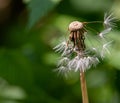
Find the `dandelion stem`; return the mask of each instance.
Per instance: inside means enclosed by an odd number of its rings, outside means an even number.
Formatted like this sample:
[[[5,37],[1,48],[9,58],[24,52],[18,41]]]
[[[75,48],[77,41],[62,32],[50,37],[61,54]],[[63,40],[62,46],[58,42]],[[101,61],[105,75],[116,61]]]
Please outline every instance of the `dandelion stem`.
[[[89,103],[88,100],[87,88],[86,83],[85,76],[84,72],[80,72],[80,77],[81,87],[82,95],[82,99],[83,103]]]

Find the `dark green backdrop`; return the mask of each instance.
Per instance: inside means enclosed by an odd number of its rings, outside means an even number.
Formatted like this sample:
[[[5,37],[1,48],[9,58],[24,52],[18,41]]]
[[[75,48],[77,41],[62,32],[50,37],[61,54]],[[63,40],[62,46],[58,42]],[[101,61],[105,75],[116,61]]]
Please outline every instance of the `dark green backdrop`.
[[[103,20],[105,12],[113,11],[118,19],[120,18],[120,4],[119,0],[61,0],[63,1],[57,0],[18,0],[18,2],[15,0],[11,0],[7,9],[0,8],[0,103],[82,103],[81,96],[81,92],[79,80],[79,73],[73,73],[73,75],[67,78],[67,79],[53,71],[56,67],[57,60],[59,59],[59,55],[55,53],[52,48],[62,40],[63,38],[68,36],[68,26],[71,21],[75,20],[84,21],[88,21]],[[120,41],[120,25],[118,20],[117,27],[110,34],[110,38],[114,41],[111,47],[111,55],[107,56],[96,68],[92,68],[86,72],[86,76],[87,82],[89,99],[90,103],[120,103],[120,45],[119,47]],[[95,25],[89,25],[94,29],[98,31],[101,30],[101,26],[97,24]],[[1,5],[3,5],[1,1],[9,2],[10,0],[0,0]]]

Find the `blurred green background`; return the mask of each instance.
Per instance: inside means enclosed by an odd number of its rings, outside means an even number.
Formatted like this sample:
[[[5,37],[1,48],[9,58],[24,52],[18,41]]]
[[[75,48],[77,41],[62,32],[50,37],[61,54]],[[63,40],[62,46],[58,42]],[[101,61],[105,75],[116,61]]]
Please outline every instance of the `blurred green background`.
[[[79,77],[79,73],[73,73],[73,75],[66,79],[61,75],[58,76],[57,72],[52,72],[56,67],[57,60],[59,59],[59,55],[55,53],[52,48],[59,43],[62,39],[68,35],[68,24],[74,20],[84,21],[88,21],[103,20],[105,11],[106,12],[112,11],[115,15],[117,19],[120,19],[120,0],[0,0],[0,103],[82,103],[81,92]],[[120,36],[120,24],[118,20],[117,26],[110,34],[110,38],[114,41],[112,45],[111,54],[104,59],[96,68],[92,68],[86,72],[86,76],[87,82],[89,99],[90,103],[120,103],[120,51]],[[102,27],[96,24],[95,26],[91,24],[91,27],[99,31]]]

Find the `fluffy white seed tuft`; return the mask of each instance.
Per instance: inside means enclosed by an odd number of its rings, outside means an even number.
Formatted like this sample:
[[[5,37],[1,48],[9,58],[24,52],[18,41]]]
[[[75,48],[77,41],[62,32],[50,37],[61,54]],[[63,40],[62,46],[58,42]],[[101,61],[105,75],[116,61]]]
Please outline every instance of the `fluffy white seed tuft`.
[[[115,18],[112,12],[111,14],[105,13],[104,20],[104,24],[106,28],[116,27],[115,20],[116,22],[116,16]]]
[[[99,33],[99,35],[102,39],[103,38],[106,36],[104,35],[108,33],[113,29],[110,27],[106,29]]]

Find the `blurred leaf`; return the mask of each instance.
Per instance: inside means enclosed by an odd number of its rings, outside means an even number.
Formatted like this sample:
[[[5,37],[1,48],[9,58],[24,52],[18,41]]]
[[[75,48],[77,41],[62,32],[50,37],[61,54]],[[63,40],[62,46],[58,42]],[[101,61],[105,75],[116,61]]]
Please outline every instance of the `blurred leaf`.
[[[78,19],[78,18],[66,15],[58,15],[56,19],[54,20],[55,24],[55,26],[59,28],[60,30],[66,34],[67,30],[68,30],[68,26],[70,22]],[[60,25],[63,24],[65,25]]]
[[[51,11],[59,2],[61,0],[32,0],[29,5],[28,8],[29,6],[30,12],[28,24],[28,28],[30,28],[40,19],[44,16],[48,14],[47,13]]]
[[[115,2],[113,6],[113,10],[117,18],[120,19],[120,1],[118,0],[119,1]]]
[[[23,89],[15,86],[7,86],[1,90],[0,91],[1,91],[0,96],[4,98],[11,99],[20,100],[25,99],[26,95],[26,94]]]
[[[32,69],[29,61],[20,51],[21,50],[13,50],[3,49],[1,50],[0,51],[0,76],[4,78],[11,83],[23,86],[23,87],[27,87],[28,84],[30,86],[33,82],[33,75],[31,69]]]
[[[97,0],[97,3],[96,0],[70,0],[71,2],[71,3],[76,10],[80,10],[81,11],[82,10],[86,12],[94,12],[98,11],[96,12],[101,11],[106,11],[106,9],[108,9],[111,5],[112,2],[109,0]]]
[[[107,77],[105,72],[103,71],[101,71],[97,69],[94,69],[90,72],[89,73],[87,76],[87,79],[88,87],[92,88],[96,88],[100,87],[100,86],[105,84],[106,83],[108,78]],[[94,78],[95,76],[97,80],[94,80]],[[91,81],[92,81],[92,82],[91,83]]]
[[[115,67],[115,68],[120,70],[120,61],[119,63],[120,57],[120,51],[119,53],[120,49],[119,44],[120,44],[120,40],[119,36],[120,32],[119,31],[116,31],[112,32],[109,36],[111,39],[112,37],[113,42],[111,46],[111,50],[110,48],[111,52],[110,50],[111,54],[111,55],[108,56],[109,64]]]
[[[27,4],[28,3],[32,0],[23,0],[23,2]]]

